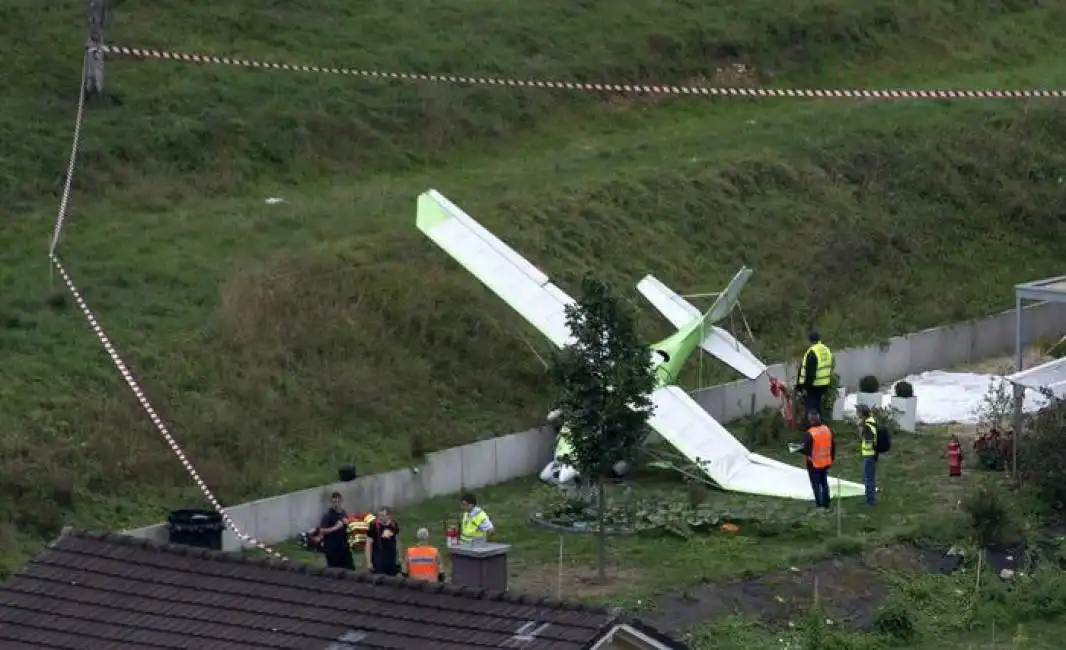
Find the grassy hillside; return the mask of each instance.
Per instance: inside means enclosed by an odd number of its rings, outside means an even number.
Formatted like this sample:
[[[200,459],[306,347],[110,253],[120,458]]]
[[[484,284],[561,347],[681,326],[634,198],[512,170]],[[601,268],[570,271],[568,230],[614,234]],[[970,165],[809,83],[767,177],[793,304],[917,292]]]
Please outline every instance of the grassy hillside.
[[[568,287],[591,268],[628,290],[648,271],[683,292],[715,290],[743,263],[758,271],[742,301],[762,351],[770,359],[794,353],[812,322],[838,347],[1010,306],[1011,283],[1063,271],[1066,115],[1057,102],[944,103],[630,98],[376,83],[324,76],[115,60],[107,68],[112,101],[89,107],[72,211],[61,248],[72,274],[199,468],[226,503],[319,484],[350,459],[368,473],[404,462],[414,433],[436,448],[534,424],[550,406],[541,369],[525,344],[530,332],[414,228],[414,197],[429,186],[438,188]],[[667,0],[634,8],[618,2],[442,0],[361,6],[325,0],[269,6],[234,1],[191,12],[185,2],[121,3],[108,26],[108,42],[354,67],[591,80],[931,87],[1066,86],[1066,67],[1057,59],[1066,9],[1039,2],[844,0],[687,3]],[[167,509],[196,503],[196,494],[47,268],[45,253],[70,135],[81,47],[81,2],[22,3],[3,11],[7,41],[18,46],[0,71],[7,94],[0,110],[0,201],[9,217],[0,230],[0,277],[6,288],[0,335],[6,366],[0,394],[0,522],[0,543],[9,567],[65,523],[125,526],[160,520]],[[642,302],[648,336],[663,334],[666,325]],[[727,72],[737,61],[750,67],[740,78]]]

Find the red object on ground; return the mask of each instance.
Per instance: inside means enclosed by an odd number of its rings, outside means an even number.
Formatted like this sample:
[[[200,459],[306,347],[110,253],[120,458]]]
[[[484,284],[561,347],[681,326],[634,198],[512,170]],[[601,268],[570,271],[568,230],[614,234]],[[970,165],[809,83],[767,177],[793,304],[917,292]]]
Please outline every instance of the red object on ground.
[[[777,398],[780,402],[780,411],[784,420],[789,427],[795,427],[795,422],[790,392],[785,384],[775,377],[769,377],[770,390],[773,396]]]
[[[960,442],[953,440],[948,442],[946,454],[948,460],[949,476],[961,476],[963,459]]]

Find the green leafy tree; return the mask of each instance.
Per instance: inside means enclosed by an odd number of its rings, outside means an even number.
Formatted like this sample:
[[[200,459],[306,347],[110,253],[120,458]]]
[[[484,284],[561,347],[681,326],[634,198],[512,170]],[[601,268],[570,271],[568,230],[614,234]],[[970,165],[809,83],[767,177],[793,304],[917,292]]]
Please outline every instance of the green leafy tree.
[[[624,461],[631,465],[647,433],[647,422],[652,413],[650,394],[656,386],[650,350],[639,341],[636,329],[636,317],[631,307],[614,294],[606,282],[587,276],[582,280],[579,304],[566,307],[567,322],[575,340],[558,354],[550,373],[560,393],[559,407],[569,429],[572,448],[572,464],[586,479],[597,481],[598,537],[598,570],[600,579],[606,579],[605,479],[615,462]]]

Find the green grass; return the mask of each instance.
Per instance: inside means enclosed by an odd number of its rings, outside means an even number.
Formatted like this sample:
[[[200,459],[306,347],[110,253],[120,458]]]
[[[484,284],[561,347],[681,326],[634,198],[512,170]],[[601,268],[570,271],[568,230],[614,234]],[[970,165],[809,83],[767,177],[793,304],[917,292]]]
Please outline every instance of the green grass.
[[[1008,586],[982,561],[981,585],[977,585],[977,546],[967,511],[959,503],[979,484],[996,485],[1013,514],[1005,528],[1008,538],[1021,534],[1033,541],[1043,537],[1038,510],[1024,494],[1003,489],[1003,476],[968,468],[961,479],[949,479],[943,452],[949,430],[933,428],[916,437],[897,435],[893,450],[880,462],[881,503],[869,510],[860,499],[845,500],[839,523],[835,515],[815,516],[809,504],[710,492],[706,501],[725,511],[743,509],[749,518],[736,534],[714,531],[685,540],[660,533],[609,538],[610,583],[595,583],[595,539],[584,535],[560,536],[532,526],[527,518],[546,502],[545,489],[529,479],[483,489],[477,495],[497,527],[497,540],[512,545],[509,560],[512,590],[554,597],[560,587],[563,597],[619,606],[661,626],[691,615],[685,628],[695,650],[782,646],[778,639],[790,640],[793,648],[889,648],[894,635],[883,630],[856,630],[843,623],[838,613],[868,608],[879,621],[878,612],[905,611],[915,630],[904,648],[989,648],[994,637],[1003,645],[1021,628],[1034,648],[1051,648],[1066,621],[1061,595],[1066,594],[1066,574],[1042,559],[1031,577],[1020,577]],[[408,534],[425,525],[440,546],[444,524],[458,518],[458,494],[399,510],[398,521]],[[955,544],[968,554],[962,571],[945,575],[924,572],[906,553],[911,544],[942,551]],[[640,497],[673,504],[690,499],[689,490],[671,473],[645,473],[632,482]],[[795,617],[775,618],[708,610],[705,602],[725,593],[743,594],[742,603],[768,612],[775,604],[790,608]],[[836,468],[845,479],[862,480],[856,443],[849,442],[849,424],[834,425],[840,439]],[[820,620],[831,619],[834,625],[812,625],[808,617],[813,591],[808,573],[818,567]],[[291,559],[321,564],[321,556],[306,553],[291,543],[280,547]],[[762,451],[789,463],[797,458],[780,452],[783,443]],[[829,638],[816,646],[796,645],[810,640],[813,627]],[[737,580],[755,581],[744,593],[729,587]],[[875,581],[883,595],[870,600],[863,596]],[[669,596],[680,594],[685,604],[679,609]],[[796,578],[807,590],[788,587]],[[834,558],[843,568],[826,566]]]
[[[440,189],[569,288],[584,271],[598,271],[627,292],[648,271],[682,292],[715,290],[744,262],[758,271],[742,300],[762,353],[773,360],[796,352],[812,322],[838,347],[1009,307],[1011,284],[1061,271],[1065,120],[1057,102],[916,102],[668,100],[377,83],[323,76],[114,60],[106,68],[114,101],[90,106],[62,255],[79,285],[208,483],[227,504],[327,482],[347,459],[368,473],[404,463],[415,431],[433,448],[527,427],[541,420],[552,400],[519,321],[414,230],[414,196],[430,186]],[[359,8],[325,0],[267,8],[238,1],[196,9],[177,2],[122,3],[111,17],[107,42],[356,67],[567,79],[727,83],[717,68],[741,61],[755,70],[742,83],[833,86],[920,84],[927,87],[1066,86],[1066,70],[1058,59],[1066,8],[1034,2],[842,0],[692,4],[673,1],[635,9],[618,2],[443,0]],[[6,8],[5,100],[0,112],[0,203],[9,216],[0,230],[0,279],[6,288],[0,330],[5,367],[0,403],[0,566],[10,569],[65,523],[120,528],[162,520],[168,508],[197,504],[198,494],[116,374],[44,260],[70,133],[82,42],[82,2],[20,3]],[[648,337],[666,332],[663,321],[641,302]]]
[[[791,500],[767,499],[713,490],[707,497],[713,506],[725,512],[742,509],[763,522],[734,536],[725,534],[702,535],[688,541],[656,535],[650,538],[624,536],[610,537],[612,560],[633,578],[619,591],[609,597],[620,603],[691,583],[696,574],[703,581],[718,581],[745,574],[757,574],[824,557],[836,533],[837,517],[814,516],[810,504]],[[947,439],[934,428],[927,437],[901,437],[882,468],[881,485],[884,494],[877,509],[866,508],[862,499],[845,499],[841,519],[843,535],[873,544],[929,537],[936,540],[950,540],[957,532],[957,500],[979,477],[975,471],[966,474],[963,481],[948,481],[945,460],[939,456]],[[517,589],[540,566],[556,573],[560,536],[531,526],[528,519],[552,490],[532,478],[481,489],[475,492],[499,531],[498,540],[514,545],[510,557]],[[425,525],[440,544],[444,522],[458,519],[458,494],[434,499],[404,508],[397,514],[401,524],[409,533]],[[646,469],[634,481],[639,497],[669,503],[685,498],[685,489],[673,471]],[[850,444],[849,429],[842,423],[834,427],[839,432],[837,469],[840,477],[861,482],[861,463],[856,445]],[[568,535],[564,541],[567,563],[578,569],[592,569],[595,557],[594,536]],[[783,441],[759,452],[793,464],[798,458],[783,451]],[[788,526],[798,526],[799,532],[776,534]],[[356,510],[364,504],[350,504]],[[292,551],[292,545],[280,547]]]

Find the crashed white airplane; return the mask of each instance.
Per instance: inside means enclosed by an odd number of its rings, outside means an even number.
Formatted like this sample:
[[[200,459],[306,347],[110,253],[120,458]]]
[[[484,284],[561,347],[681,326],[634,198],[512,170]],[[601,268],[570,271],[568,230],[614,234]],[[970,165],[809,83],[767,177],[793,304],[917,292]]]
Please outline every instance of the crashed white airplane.
[[[766,372],[766,365],[725,330],[713,325],[729,315],[752,271],[745,268],[739,272],[705,315],[649,274],[637,287],[677,329],[673,335],[651,346],[651,362],[655,368],[657,387],[650,397],[655,408],[648,424],[713,482],[725,490],[783,498],[814,500],[806,470],[749,451],[675,383],[686,359],[700,347],[753,380]],[[575,302],[545,275],[436,190],[430,190],[418,196],[417,227],[559,348],[565,347],[573,340],[566,322],[565,307]],[[830,479],[832,493],[844,498],[864,495],[863,485],[839,479]],[[561,483],[577,473],[553,461],[545,471]],[[559,435],[566,435],[565,424]]]

